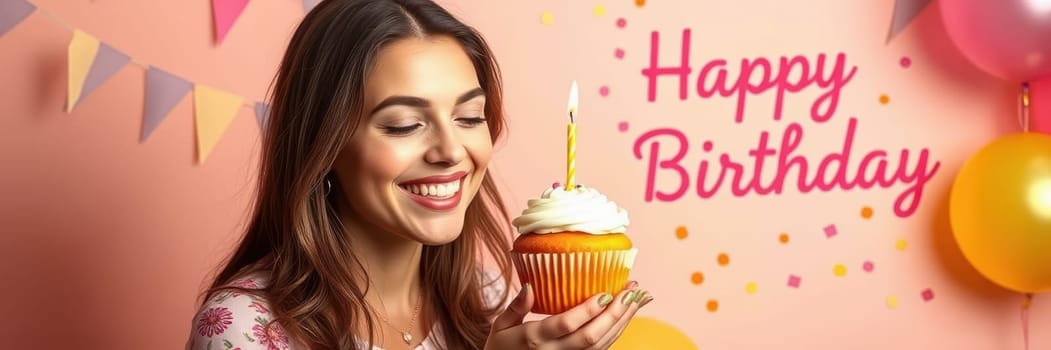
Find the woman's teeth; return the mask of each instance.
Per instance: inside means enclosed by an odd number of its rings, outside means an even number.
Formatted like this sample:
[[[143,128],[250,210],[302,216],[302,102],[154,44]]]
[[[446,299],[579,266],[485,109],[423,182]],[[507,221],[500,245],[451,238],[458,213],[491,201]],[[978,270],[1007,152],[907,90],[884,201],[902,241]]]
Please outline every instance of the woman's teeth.
[[[447,183],[435,184],[426,184],[406,185],[400,186],[404,189],[415,194],[435,198],[445,198],[450,197],[459,191],[460,187],[460,180],[456,180]]]

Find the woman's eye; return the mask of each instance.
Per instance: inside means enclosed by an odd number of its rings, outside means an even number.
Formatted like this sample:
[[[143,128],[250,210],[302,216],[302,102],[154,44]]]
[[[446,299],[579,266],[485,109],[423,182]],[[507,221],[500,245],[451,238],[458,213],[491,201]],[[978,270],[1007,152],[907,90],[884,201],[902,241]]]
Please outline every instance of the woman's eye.
[[[464,124],[468,126],[476,126],[482,124],[486,122],[486,119],[483,117],[470,117],[466,118],[458,118],[457,120]]]
[[[418,123],[406,126],[381,126],[385,133],[392,135],[404,135],[416,130],[423,125]]]

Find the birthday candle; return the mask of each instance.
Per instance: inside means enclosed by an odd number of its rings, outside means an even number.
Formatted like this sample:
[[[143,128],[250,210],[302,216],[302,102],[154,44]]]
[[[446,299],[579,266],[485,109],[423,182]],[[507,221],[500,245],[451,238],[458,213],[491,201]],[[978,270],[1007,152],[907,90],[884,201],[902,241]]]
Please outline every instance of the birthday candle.
[[[574,119],[574,115],[577,111],[578,107],[578,89],[576,81],[573,81],[571,88],[568,109],[570,122],[567,126],[567,178],[565,188],[567,190],[573,189],[575,185],[575,168],[576,146],[576,127]]]

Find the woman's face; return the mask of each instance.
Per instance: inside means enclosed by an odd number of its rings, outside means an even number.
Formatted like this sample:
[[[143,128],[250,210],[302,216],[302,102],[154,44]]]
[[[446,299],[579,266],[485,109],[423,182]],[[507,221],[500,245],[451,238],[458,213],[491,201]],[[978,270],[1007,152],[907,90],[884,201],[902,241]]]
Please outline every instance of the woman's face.
[[[360,229],[383,231],[431,245],[444,244],[456,239],[462,231],[466,209],[478,191],[491,156],[492,142],[484,115],[485,98],[472,63],[459,43],[450,37],[439,36],[424,39],[416,38],[398,40],[385,46],[376,57],[365,87],[365,115],[335,163],[336,174]]]

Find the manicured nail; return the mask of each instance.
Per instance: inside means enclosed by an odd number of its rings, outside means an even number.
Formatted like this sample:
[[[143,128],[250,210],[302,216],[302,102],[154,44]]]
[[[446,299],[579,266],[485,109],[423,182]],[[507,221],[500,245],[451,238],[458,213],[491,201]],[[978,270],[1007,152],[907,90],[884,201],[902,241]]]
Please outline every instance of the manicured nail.
[[[644,290],[642,290],[636,294],[634,300],[633,300],[636,304],[640,304],[640,307],[642,301],[649,296],[648,291]]]
[[[640,308],[648,304],[649,303],[655,299],[651,296],[647,296],[647,298],[641,302],[639,306]]]
[[[604,307],[612,302],[613,298],[611,295],[607,294],[603,294],[598,300],[599,306]]]
[[[636,289],[638,286],[639,285],[637,281],[629,281],[627,285],[627,289]]]
[[[624,295],[622,299],[622,304],[627,305],[632,302],[633,298],[637,295],[637,291],[633,290],[628,292]]]

